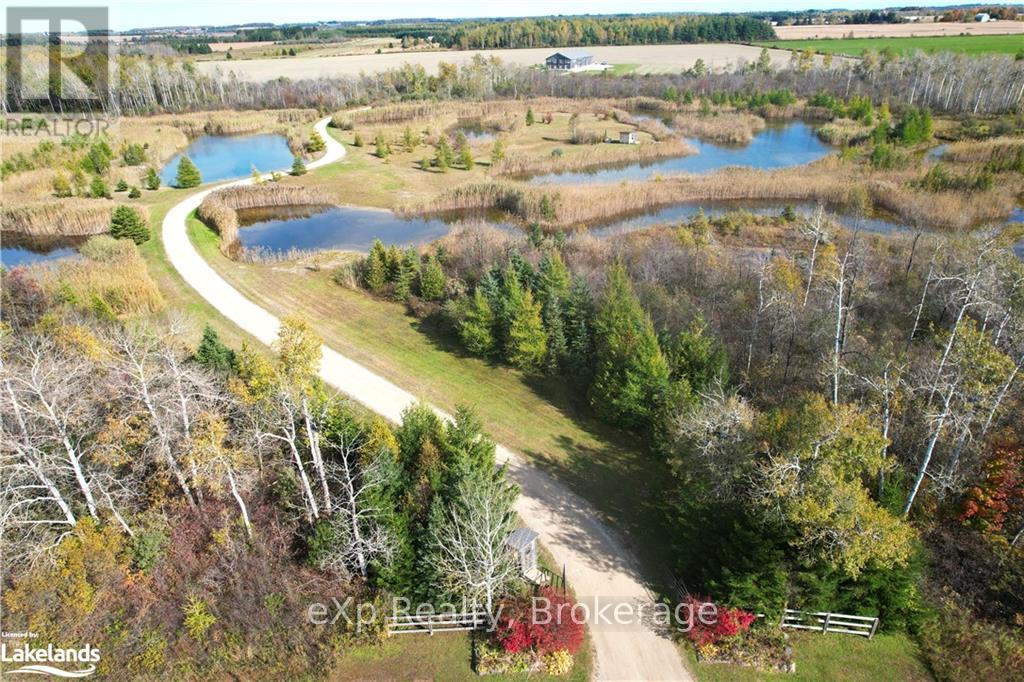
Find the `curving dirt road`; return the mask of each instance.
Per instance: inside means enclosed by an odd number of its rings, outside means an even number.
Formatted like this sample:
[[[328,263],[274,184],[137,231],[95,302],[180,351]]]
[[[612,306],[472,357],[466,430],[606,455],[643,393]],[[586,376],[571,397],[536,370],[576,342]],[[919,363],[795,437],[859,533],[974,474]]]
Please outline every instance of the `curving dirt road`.
[[[567,575],[580,601],[592,609],[588,622],[596,654],[595,678],[601,680],[692,680],[672,642],[647,625],[616,624],[613,612],[615,604],[629,604],[634,612],[644,607],[649,617],[653,595],[644,587],[632,557],[612,532],[602,523],[591,506],[552,477],[528,465],[522,458],[501,445],[497,447],[498,462],[507,463],[510,476],[523,490],[516,507],[523,521],[537,532],[558,563],[566,565]],[[220,277],[195,249],[187,234],[186,220],[210,192],[224,187],[250,184],[249,178],[195,192],[169,210],[162,224],[162,239],[168,258],[186,282],[224,316],[267,345],[277,338],[280,320],[247,298]],[[397,422],[403,410],[418,401],[415,396],[324,345],[320,374],[323,380],[385,418]],[[327,145],[324,156],[306,166],[311,170],[344,158],[345,148],[327,133],[328,118],[315,125]],[[450,416],[436,409],[445,419]]]

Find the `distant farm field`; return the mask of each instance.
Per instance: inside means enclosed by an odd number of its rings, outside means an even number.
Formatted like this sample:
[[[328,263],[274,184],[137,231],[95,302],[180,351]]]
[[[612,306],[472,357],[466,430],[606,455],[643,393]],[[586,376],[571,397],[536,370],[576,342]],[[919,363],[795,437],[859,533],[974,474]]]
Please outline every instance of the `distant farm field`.
[[[909,37],[979,35],[1024,34],[1024,22],[1014,21],[992,21],[988,22],[918,22],[899,24],[847,24],[827,25],[781,26],[774,27],[779,40],[799,40],[829,38],[842,38],[852,34],[854,38],[885,37]]]
[[[1014,35],[975,35],[953,36],[901,37],[846,38],[766,41],[758,44],[769,47],[796,50],[810,49],[815,52],[859,56],[866,50],[878,51],[888,47],[900,53],[911,53],[915,51],[933,52],[948,51],[975,55],[986,54],[1005,54],[1014,55],[1024,49],[1024,34]]]
[[[357,75],[385,71],[407,64],[420,65],[433,74],[442,62],[465,64],[478,54],[486,58],[497,57],[506,63],[527,66],[539,65],[559,47],[469,51],[419,51],[356,55],[283,57],[267,59],[237,59],[230,61],[200,61],[196,67],[207,74],[219,70],[225,74],[232,72],[242,81],[264,81],[284,77],[294,79]],[[761,48],[756,46],[721,43],[703,44],[620,46],[601,46],[584,49],[593,54],[594,62],[612,65],[627,65],[623,70],[633,73],[677,73],[691,68],[699,58],[711,69],[732,69],[742,60],[752,62],[757,61]],[[790,53],[784,50],[771,50],[772,62],[781,67],[789,61]]]

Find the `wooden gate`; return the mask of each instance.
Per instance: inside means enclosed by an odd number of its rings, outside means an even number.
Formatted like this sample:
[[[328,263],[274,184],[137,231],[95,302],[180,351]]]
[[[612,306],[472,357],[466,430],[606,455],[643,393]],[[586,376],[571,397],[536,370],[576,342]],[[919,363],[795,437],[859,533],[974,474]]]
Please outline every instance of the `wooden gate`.
[[[387,630],[389,635],[408,633],[427,633],[432,635],[436,632],[447,632],[476,630],[492,625],[490,616],[484,609],[474,612],[452,613],[441,613],[429,615],[406,614],[387,617]]]

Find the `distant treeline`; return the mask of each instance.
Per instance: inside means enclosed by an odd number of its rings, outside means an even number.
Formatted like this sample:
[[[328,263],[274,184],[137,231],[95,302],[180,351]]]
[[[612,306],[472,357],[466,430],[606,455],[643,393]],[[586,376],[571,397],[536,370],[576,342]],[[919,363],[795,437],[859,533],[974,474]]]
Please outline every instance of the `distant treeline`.
[[[626,16],[531,18],[458,23],[434,38],[443,45],[459,49],[552,47],[574,45],[624,45],[767,40],[777,37],[769,23],[747,16],[735,15],[693,16],[674,15],[670,16]]]

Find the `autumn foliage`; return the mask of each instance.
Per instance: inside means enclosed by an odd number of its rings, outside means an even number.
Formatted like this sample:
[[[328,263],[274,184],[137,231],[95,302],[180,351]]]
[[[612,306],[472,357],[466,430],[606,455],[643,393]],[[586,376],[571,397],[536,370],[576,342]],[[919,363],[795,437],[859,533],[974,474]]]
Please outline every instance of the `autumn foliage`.
[[[584,624],[581,619],[574,617],[576,602],[568,595],[562,594],[546,586],[534,600],[523,598],[503,602],[496,632],[497,640],[507,653],[533,650],[542,655],[562,650],[575,654],[581,645],[584,637]],[[533,606],[535,602],[537,606],[535,615]]]
[[[1024,497],[1024,449],[1019,445],[1003,443],[995,446],[986,466],[984,476],[977,485],[971,487],[967,493],[963,511],[960,517],[961,521],[977,527],[985,533],[1000,533],[1008,516],[1014,512],[1013,505],[1020,505]]]
[[[689,626],[687,637],[698,647],[715,644],[724,638],[734,637],[747,631],[756,618],[754,614],[737,608],[730,608],[715,604],[708,599],[688,594],[683,603],[682,613],[688,614],[688,622],[684,625]]]

